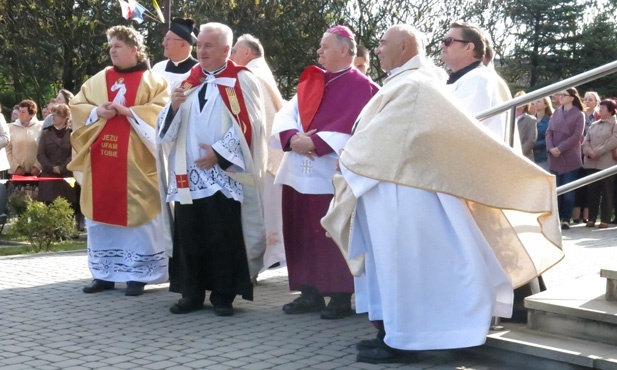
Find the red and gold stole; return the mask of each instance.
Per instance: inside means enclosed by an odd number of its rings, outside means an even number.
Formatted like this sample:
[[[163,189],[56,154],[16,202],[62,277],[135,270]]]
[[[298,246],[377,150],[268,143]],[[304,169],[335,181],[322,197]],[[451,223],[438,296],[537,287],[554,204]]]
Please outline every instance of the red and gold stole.
[[[128,198],[128,157],[129,139],[131,127],[129,122],[125,116],[117,115],[108,120],[90,150],[92,175],[92,191],[93,221],[120,226],[127,226],[128,212],[127,208]],[[140,71],[128,73],[118,73],[111,67],[106,73],[107,88],[109,101],[113,101],[118,93],[124,93],[125,106],[132,107],[135,103],[138,88],[144,71]]]
[[[224,103],[229,111],[230,111],[240,127],[250,149],[251,146],[252,138],[252,127],[240,85],[238,74],[241,70],[249,71],[246,67],[236,65],[233,61],[228,60],[227,67],[216,77],[228,77],[237,79],[233,88],[220,85],[218,85],[219,91]]]
[[[251,72],[246,67],[237,65],[232,61],[228,59],[226,68],[215,77],[222,77],[235,78],[236,80],[234,87],[229,87],[222,85],[218,85],[219,91],[225,105],[232,115],[240,127],[249,147],[251,146],[252,136],[252,128],[239,80],[238,73],[243,70]],[[201,84],[205,78],[205,74],[198,63],[191,70],[189,77],[181,83],[181,86],[187,90]]]

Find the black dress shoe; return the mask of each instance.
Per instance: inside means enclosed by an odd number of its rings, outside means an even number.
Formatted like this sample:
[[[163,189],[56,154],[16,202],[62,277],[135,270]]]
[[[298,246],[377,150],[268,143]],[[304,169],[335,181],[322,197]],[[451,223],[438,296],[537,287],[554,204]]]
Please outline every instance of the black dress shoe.
[[[127,287],[125,292],[125,296],[139,296],[143,294],[144,294],[144,288],[146,284],[141,282],[130,281],[128,282],[127,283]]]
[[[232,316],[234,313],[233,308],[230,304],[229,306],[214,306],[214,311],[215,315],[220,316]]]
[[[345,317],[353,314],[353,310],[351,308],[351,295],[346,295],[343,297],[331,297],[330,301],[325,309],[321,310],[320,315],[321,319],[341,319]]]
[[[315,294],[307,294],[303,293],[303,294],[292,302],[284,305],[283,307],[283,311],[288,314],[301,314],[313,312],[319,312],[325,307],[325,303],[323,297],[319,295]]]
[[[380,330],[377,335],[376,338],[366,340],[362,340],[357,343],[355,348],[359,351],[366,350],[382,346],[386,346],[383,340],[385,336],[385,332]]]
[[[188,299],[186,298],[181,298],[177,303],[173,304],[170,308],[170,312],[174,314],[184,314],[189,313],[193,311],[203,309],[203,298],[201,301]]]
[[[418,361],[418,359],[415,353],[411,351],[398,350],[390,347],[382,342],[383,345],[368,349],[360,350],[357,356],[357,361],[360,362],[375,364],[386,363],[408,363]]]
[[[94,279],[91,283],[83,287],[82,291],[85,293],[95,293],[100,292],[106,290],[110,290],[114,289],[116,283],[97,279]]]

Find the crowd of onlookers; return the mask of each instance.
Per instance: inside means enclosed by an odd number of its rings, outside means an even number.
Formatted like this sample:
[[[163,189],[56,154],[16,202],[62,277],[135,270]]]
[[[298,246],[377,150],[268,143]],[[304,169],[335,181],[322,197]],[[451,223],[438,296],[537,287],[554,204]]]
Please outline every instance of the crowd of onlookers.
[[[73,206],[76,216],[76,225],[78,229],[83,230],[83,218],[79,210],[79,186],[64,180],[72,177],[72,173],[65,168],[70,161],[72,153],[70,140],[71,126],[71,113],[68,105],[74,94],[66,90],[60,90],[57,96],[41,109],[43,121],[37,118],[38,109],[36,103],[31,100],[23,100],[12,108],[11,123],[7,123],[3,115],[0,115],[0,169],[3,179],[12,176],[15,184],[34,184],[38,185],[36,200],[51,204],[58,196],[64,197]],[[30,176],[37,177],[36,181],[27,181],[34,180]]]
[[[602,100],[596,91],[588,91],[581,98],[576,88],[570,88],[549,97],[545,97],[517,110],[517,120],[524,154],[531,137],[535,137],[533,148],[533,159],[536,164],[557,176],[557,185],[560,186],[617,164],[617,134],[615,116],[617,105],[617,98],[606,98]],[[600,214],[599,228],[607,228],[609,223],[617,223],[617,219],[613,215],[613,210],[617,208],[617,188],[614,184],[617,177],[613,176],[567,193],[559,197],[559,210],[562,229],[569,229],[571,223],[586,223],[586,227],[594,227]],[[525,122],[531,118],[536,130],[530,134]]]

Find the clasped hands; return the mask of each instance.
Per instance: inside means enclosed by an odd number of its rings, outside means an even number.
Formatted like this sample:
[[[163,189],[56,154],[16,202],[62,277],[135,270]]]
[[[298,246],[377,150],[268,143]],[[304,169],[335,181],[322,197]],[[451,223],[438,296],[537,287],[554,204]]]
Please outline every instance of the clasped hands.
[[[555,157],[559,157],[561,154],[560,150],[556,147],[549,149],[549,152]]]
[[[104,119],[108,120],[112,118],[118,114],[124,116],[134,118],[132,113],[130,109],[122,105],[115,102],[107,102],[97,107],[97,113],[98,117]]]
[[[314,160],[314,152],[315,146],[310,136],[316,132],[316,128],[305,133],[298,132],[292,136],[289,142],[290,148],[295,152],[299,154],[307,157],[311,160]]]
[[[26,174],[25,170],[20,166],[19,166],[15,169],[14,174],[18,175],[22,175],[22,176]],[[33,166],[30,171],[30,174],[33,176],[39,176],[40,172],[41,172],[38,168]]]

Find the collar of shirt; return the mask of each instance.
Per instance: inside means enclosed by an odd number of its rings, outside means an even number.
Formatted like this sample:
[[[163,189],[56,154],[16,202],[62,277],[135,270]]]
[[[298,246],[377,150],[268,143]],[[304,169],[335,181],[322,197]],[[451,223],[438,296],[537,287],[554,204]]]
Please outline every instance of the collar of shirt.
[[[401,70],[403,69],[403,66],[401,66],[399,67],[394,68],[390,71],[389,75],[391,76],[396,74]]]
[[[189,54],[186,58],[182,60],[177,62],[170,59],[170,61],[175,65],[173,66],[179,67],[177,66],[184,62],[188,60],[190,57],[191,59],[191,55]]]
[[[222,72],[227,67],[227,63],[220,68],[212,72],[207,71],[202,68],[202,72],[203,72],[205,76],[214,76]]]
[[[455,82],[462,77],[462,76],[481,65],[481,61],[476,61],[465,67],[455,72],[451,73],[447,82],[447,84],[451,84]]]

